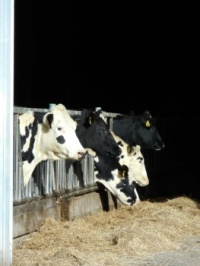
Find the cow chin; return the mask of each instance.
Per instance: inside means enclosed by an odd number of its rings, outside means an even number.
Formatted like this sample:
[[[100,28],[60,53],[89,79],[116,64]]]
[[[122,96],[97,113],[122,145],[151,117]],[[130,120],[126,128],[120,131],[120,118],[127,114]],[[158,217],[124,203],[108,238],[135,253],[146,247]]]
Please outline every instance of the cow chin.
[[[82,152],[79,152],[75,153],[65,153],[67,154],[61,153],[54,153],[52,157],[53,160],[57,160],[61,159],[66,160],[73,160],[77,161],[82,160],[85,156],[86,153]]]
[[[160,151],[164,149],[165,148],[165,144],[161,145],[153,145],[155,146],[148,145],[147,144],[146,149],[152,149],[156,151]]]
[[[154,147],[155,152],[156,151],[160,151],[164,149],[165,148],[164,144],[162,147]]]
[[[74,154],[70,153],[69,152],[68,158],[69,156],[69,159],[78,161],[84,159],[86,154],[86,152],[78,152]]]
[[[148,185],[149,183],[150,182],[143,183],[139,181],[134,181],[136,184],[142,187],[144,187]]]

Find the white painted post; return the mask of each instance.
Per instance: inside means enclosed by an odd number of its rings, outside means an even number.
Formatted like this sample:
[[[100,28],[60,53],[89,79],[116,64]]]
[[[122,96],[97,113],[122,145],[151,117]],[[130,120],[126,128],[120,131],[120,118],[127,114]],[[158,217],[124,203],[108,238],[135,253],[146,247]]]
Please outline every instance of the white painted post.
[[[0,265],[6,266],[8,265],[12,265],[13,231],[13,117],[14,73],[14,0],[1,0],[0,3],[0,117],[0,187]]]

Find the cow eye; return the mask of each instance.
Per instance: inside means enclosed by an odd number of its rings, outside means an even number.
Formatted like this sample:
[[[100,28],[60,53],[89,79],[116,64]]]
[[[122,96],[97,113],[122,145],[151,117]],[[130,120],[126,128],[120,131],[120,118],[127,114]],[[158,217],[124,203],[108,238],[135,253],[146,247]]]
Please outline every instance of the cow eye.
[[[62,129],[62,127],[58,127],[58,130],[61,131]]]
[[[107,135],[108,131],[107,129],[103,129],[102,131],[105,135],[106,133]]]

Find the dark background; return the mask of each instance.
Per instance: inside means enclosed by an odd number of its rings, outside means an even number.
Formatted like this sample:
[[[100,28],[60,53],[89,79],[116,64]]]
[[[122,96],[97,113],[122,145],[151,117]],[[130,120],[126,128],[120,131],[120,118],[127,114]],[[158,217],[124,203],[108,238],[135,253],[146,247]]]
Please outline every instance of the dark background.
[[[148,108],[153,114],[167,117],[197,117],[198,104],[193,103],[197,98],[199,83],[197,79],[197,67],[199,63],[197,57],[199,48],[197,20],[195,16],[195,7],[185,4],[159,4],[115,2],[81,1],[49,1],[17,0],[15,4],[15,85],[14,105],[18,106],[48,108],[49,103],[63,103],[68,109],[77,110],[84,108],[93,108],[99,106],[105,111],[127,113],[133,110],[138,114]]]
[[[86,108],[102,107],[103,111],[122,113],[129,113],[134,110],[137,115],[148,108],[153,115],[159,118],[158,128],[166,144],[166,148],[156,153],[152,151],[145,151],[146,164],[150,179],[149,191],[150,195],[165,195],[186,194],[199,196],[200,179],[199,174],[199,134],[200,130],[199,115],[199,30],[197,7],[187,3],[137,3],[133,1],[116,2],[80,1],[55,1],[15,0],[15,53],[14,106],[41,108],[48,108],[50,103],[63,103],[69,110],[79,110]]]

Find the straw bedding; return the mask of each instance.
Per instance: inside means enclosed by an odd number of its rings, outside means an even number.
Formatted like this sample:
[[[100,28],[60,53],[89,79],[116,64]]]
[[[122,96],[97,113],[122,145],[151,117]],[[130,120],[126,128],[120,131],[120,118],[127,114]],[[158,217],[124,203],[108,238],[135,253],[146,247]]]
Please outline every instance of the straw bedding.
[[[101,211],[73,221],[59,221],[51,219],[46,219],[43,225],[38,231],[31,234],[22,244],[13,250],[13,266],[23,265],[55,265],[80,266],[127,265],[126,261],[131,261],[133,266],[140,259],[160,252],[167,251],[177,250],[182,242],[189,237],[200,236],[200,203],[188,197],[178,197],[162,201],[142,201],[137,205],[133,207],[122,206],[118,210],[114,209],[108,212]]]

